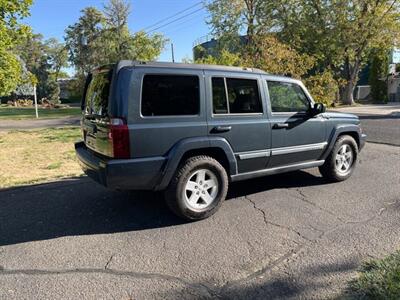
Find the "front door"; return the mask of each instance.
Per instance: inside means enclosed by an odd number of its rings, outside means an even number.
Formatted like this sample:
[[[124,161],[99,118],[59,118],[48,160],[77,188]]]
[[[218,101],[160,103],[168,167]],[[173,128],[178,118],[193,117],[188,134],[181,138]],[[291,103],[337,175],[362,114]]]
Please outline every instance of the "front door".
[[[205,74],[207,90],[207,119],[209,136],[216,137],[222,137],[228,141],[236,157],[239,173],[245,173],[267,168],[271,137],[271,131],[261,89],[263,84],[260,75],[254,74],[246,74],[212,71],[206,71]]]
[[[271,157],[269,163],[268,168],[273,168],[317,160],[321,155],[327,145],[326,140],[326,126],[325,119],[320,115],[312,116],[309,112],[313,103],[303,87],[295,81],[286,82],[282,81],[269,80],[263,83],[266,84],[269,97],[268,108],[272,131],[271,140],[272,147],[271,152]]]

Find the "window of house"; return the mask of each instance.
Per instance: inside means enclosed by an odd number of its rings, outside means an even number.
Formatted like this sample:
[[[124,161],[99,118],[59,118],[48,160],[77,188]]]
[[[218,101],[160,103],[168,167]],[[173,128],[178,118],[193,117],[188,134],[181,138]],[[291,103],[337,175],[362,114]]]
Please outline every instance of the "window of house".
[[[164,116],[187,115],[195,115],[199,113],[200,107],[200,101],[199,80],[198,76],[182,75],[145,75],[143,80],[141,110],[143,116]]]
[[[309,109],[310,103],[300,86],[296,84],[292,83],[272,81],[268,81],[268,88],[271,107],[272,112],[305,112]]]
[[[214,114],[241,114],[262,113],[262,107],[257,80],[250,79],[226,78],[214,77],[216,78],[212,78],[213,108]]]

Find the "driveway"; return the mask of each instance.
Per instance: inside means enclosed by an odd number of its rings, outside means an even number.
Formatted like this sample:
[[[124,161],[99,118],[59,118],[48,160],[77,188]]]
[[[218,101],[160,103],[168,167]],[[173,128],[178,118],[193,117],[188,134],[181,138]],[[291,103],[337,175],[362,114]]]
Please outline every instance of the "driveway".
[[[317,170],[302,171],[232,184],[228,199],[216,215],[202,222],[186,223],[170,214],[159,194],[143,193],[110,192],[84,177],[60,182],[0,191],[0,299],[55,299],[59,298],[78,299],[164,299],[228,298],[239,299],[324,298],[342,294],[349,279],[353,278],[360,263],[373,257],[381,257],[398,249],[400,244],[400,147],[368,143],[360,157],[360,164],[352,178],[342,183],[330,184],[321,178]]]

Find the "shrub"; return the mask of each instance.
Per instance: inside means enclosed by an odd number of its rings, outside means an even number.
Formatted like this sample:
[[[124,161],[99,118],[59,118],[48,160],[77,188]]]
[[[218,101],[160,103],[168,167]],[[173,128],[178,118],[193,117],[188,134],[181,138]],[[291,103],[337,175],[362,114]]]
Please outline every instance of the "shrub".
[[[336,97],[336,93],[338,89],[338,83],[333,77],[332,73],[328,70],[309,77],[304,80],[304,82],[310,93],[316,102],[320,102],[325,104],[331,107],[334,102]]]
[[[14,102],[14,106],[21,107],[31,107],[33,105],[33,101],[28,99],[18,99]]]
[[[388,67],[389,63],[388,56],[386,51],[378,50],[374,50],[371,52],[370,63],[371,63],[369,79],[369,83],[371,87],[371,95],[373,102],[378,103],[385,103],[388,101],[387,92],[387,84],[385,81],[388,71]]]

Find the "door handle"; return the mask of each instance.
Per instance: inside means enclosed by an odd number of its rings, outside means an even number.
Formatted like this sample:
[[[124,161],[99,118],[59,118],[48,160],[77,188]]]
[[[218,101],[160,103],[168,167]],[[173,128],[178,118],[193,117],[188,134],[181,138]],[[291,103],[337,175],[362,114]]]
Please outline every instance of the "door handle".
[[[287,123],[275,123],[272,128],[274,129],[278,129],[289,128],[289,124]]]
[[[220,133],[227,132],[231,130],[232,126],[218,126],[214,127],[211,131],[211,133]]]

